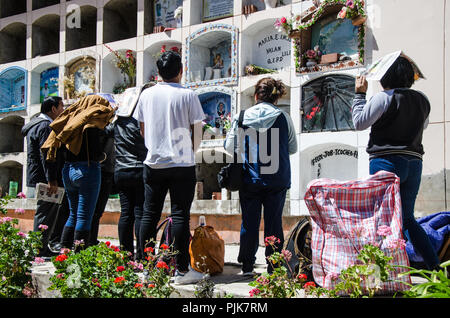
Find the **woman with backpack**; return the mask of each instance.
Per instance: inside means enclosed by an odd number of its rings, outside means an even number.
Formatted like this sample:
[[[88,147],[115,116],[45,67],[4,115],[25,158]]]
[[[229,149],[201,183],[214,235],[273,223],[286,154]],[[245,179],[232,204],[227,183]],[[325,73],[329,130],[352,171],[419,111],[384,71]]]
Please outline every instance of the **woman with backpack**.
[[[243,122],[244,131],[238,128],[238,115],[233,119],[232,127],[226,138],[224,148],[230,153],[234,152],[234,144],[238,145],[238,157],[243,161],[243,184],[239,192],[240,202],[242,213],[242,219],[238,260],[242,265],[242,276],[254,275],[253,271],[259,242],[259,229],[262,210],[264,206],[264,237],[277,237],[276,250],[281,251],[284,240],[282,221],[282,215],[287,191],[291,184],[291,173],[289,156],[297,152],[297,142],[295,130],[290,116],[276,106],[277,102],[285,93],[286,89],[283,83],[270,77],[266,77],[258,81],[255,87],[254,99],[256,105],[244,111]],[[274,251],[270,246],[266,246],[265,256],[270,256]],[[273,269],[269,263],[267,272],[271,273]]]
[[[366,101],[367,81],[363,76],[356,79],[355,89],[356,93],[352,108],[353,123],[357,130],[363,130],[371,127],[370,139],[367,148],[370,160],[370,175],[382,170],[394,173],[400,178],[400,193],[402,204],[403,232],[405,236],[422,256],[426,265],[430,269],[436,269],[439,263],[439,259],[425,231],[417,222],[414,217],[414,207],[421,180],[422,170],[422,157],[424,153],[422,142],[423,131],[427,127],[430,110],[430,104],[426,96],[421,92],[410,89],[415,80],[415,73],[412,65],[405,57],[399,57],[384,75],[380,82],[384,90]]]

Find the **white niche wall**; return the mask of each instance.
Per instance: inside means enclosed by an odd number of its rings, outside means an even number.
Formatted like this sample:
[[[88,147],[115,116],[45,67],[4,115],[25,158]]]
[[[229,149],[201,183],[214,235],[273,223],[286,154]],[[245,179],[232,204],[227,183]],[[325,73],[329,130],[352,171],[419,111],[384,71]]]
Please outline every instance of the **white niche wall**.
[[[186,86],[196,88],[206,86],[237,84],[238,70],[238,30],[235,26],[218,23],[214,24],[206,24],[186,38],[185,62],[185,76]],[[223,68],[222,68],[219,76],[214,75],[215,70],[207,69],[208,67],[213,68],[215,59],[213,58],[219,54],[222,61]]]

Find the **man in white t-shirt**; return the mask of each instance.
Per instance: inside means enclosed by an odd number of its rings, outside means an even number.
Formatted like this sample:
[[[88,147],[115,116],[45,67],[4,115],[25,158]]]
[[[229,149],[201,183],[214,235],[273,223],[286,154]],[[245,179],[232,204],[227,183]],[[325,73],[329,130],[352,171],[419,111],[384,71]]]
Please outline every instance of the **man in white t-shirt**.
[[[144,250],[150,238],[156,240],[156,230],[161,214],[166,194],[170,192],[173,244],[175,250],[179,252],[176,257],[177,272],[175,278],[175,283],[182,284],[192,283],[201,279],[202,275],[189,268],[190,209],[194,196],[196,180],[194,154],[201,141],[202,121],[205,117],[198,97],[195,92],[180,85],[182,74],[182,65],[180,55],[172,51],[167,51],[157,61],[158,72],[164,81],[142,92],[133,116],[140,124],[141,131],[148,151],[144,164],[145,204],[139,232],[142,251]]]

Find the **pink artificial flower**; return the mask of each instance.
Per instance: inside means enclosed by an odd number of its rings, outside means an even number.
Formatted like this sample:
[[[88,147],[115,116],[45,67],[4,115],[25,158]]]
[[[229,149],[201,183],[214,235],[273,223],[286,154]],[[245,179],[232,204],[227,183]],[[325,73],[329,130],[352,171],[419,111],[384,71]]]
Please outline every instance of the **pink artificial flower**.
[[[272,245],[272,246],[276,244],[274,243],[278,243],[279,244],[281,242],[280,239],[279,239],[274,236],[269,236],[271,237],[266,237],[265,240],[265,246]]]
[[[30,287],[26,286],[22,291],[23,295],[25,295],[27,297],[31,297],[33,295],[33,291]]]
[[[18,232],[17,234],[22,237],[25,238],[26,236],[26,234],[22,232]]]
[[[353,0],[349,0],[346,2],[346,6],[351,8],[352,9],[356,8],[355,7],[355,2]]]
[[[347,11],[347,7],[343,7],[341,11],[338,14],[338,18],[343,19],[346,17]]]
[[[280,27],[281,25],[281,23],[279,19],[277,19],[274,24],[275,27]]]
[[[25,199],[26,197],[26,196],[23,192],[19,192],[17,195],[17,197],[22,198],[20,199]]]
[[[20,214],[24,214],[25,212],[25,210],[21,208],[17,208],[19,209],[15,209],[15,213]]]
[[[393,234],[392,233],[392,232],[390,227],[385,225],[383,225],[379,227],[377,231],[377,235],[381,236],[386,237]]]
[[[48,229],[48,227],[49,226],[42,224],[38,226],[39,229],[44,230],[44,231]]]

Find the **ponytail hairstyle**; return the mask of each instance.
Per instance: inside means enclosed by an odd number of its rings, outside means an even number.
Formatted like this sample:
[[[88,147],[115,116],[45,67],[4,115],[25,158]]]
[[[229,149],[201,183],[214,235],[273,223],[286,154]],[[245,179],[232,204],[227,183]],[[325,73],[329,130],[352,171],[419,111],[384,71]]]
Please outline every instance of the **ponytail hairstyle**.
[[[274,104],[278,101],[278,99],[285,95],[286,91],[285,85],[283,84],[281,80],[276,80],[270,77],[260,79],[255,86],[255,92],[254,96],[256,97],[257,102],[265,102],[269,103]]]

